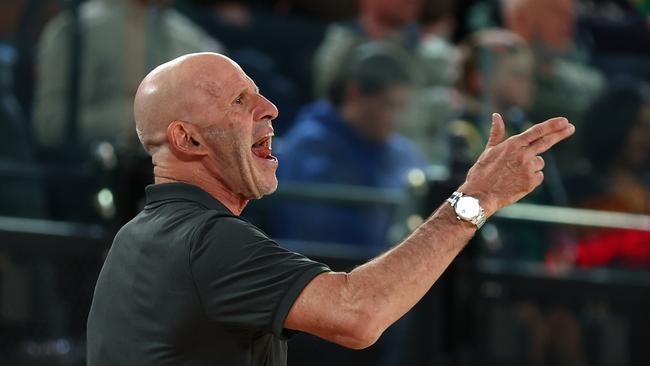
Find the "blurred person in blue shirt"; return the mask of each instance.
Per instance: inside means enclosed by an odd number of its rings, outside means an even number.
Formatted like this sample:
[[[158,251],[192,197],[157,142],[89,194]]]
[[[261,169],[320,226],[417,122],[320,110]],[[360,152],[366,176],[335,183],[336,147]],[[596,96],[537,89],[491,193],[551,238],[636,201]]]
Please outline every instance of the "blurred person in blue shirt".
[[[379,188],[405,189],[407,173],[414,168],[422,168],[426,163],[412,142],[395,132],[397,122],[409,100],[412,78],[399,50],[387,42],[375,42],[362,45],[355,49],[347,60],[345,69],[329,89],[328,100],[321,100],[305,107],[300,114],[294,126],[281,141],[281,149],[278,156],[282,163],[277,176],[283,182],[321,183],[341,184]],[[378,205],[356,206],[345,206],[327,203],[285,202],[274,215],[276,235],[283,238],[362,245],[379,246],[387,244],[386,234],[394,213],[392,208]]]

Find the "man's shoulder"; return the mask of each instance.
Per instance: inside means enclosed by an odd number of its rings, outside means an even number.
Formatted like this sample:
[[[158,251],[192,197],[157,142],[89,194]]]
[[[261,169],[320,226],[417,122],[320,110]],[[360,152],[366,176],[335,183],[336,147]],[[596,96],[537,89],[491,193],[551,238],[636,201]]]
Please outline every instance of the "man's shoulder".
[[[261,241],[272,241],[267,234],[244,218],[234,215],[212,210],[202,214],[200,220],[197,224],[197,231],[194,237],[195,244],[210,243],[215,243],[234,244],[246,242],[247,243]]]

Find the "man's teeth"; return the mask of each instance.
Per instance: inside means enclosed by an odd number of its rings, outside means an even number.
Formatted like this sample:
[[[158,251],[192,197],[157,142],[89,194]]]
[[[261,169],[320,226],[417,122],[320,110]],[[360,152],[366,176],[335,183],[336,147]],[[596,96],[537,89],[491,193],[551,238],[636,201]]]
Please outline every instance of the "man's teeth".
[[[272,144],[272,137],[268,137],[264,138],[255,143],[253,146],[266,146],[270,148]]]

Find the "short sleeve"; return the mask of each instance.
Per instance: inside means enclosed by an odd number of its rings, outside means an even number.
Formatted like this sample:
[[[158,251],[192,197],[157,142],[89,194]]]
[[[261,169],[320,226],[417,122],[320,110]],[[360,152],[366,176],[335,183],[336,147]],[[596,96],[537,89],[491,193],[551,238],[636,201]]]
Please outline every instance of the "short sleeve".
[[[254,226],[242,219],[235,217],[214,216],[208,219],[203,229],[198,231],[191,245],[189,256],[190,268],[202,303],[209,318],[221,326],[264,330],[272,333],[279,337],[285,337],[284,328],[284,321],[291,307],[306,285],[319,274],[330,270],[326,265],[313,261],[297,253],[284,249]]]

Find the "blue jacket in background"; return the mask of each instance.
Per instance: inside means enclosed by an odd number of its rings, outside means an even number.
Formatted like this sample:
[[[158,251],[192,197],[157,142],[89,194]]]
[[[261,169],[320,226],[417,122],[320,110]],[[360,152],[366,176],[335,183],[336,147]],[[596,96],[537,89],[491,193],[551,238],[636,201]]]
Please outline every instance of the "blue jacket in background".
[[[424,168],[425,161],[413,143],[395,132],[387,142],[380,144],[369,141],[346,123],[332,104],[321,101],[307,106],[300,113],[295,124],[280,141],[278,179],[282,182],[330,183],[385,188],[406,188],[406,174],[413,168]],[[382,205],[363,206],[346,206],[338,204],[310,203],[293,202],[281,202],[274,212],[272,223],[274,236],[282,238],[361,245],[372,245],[379,246],[387,244],[386,234],[395,211]]]

